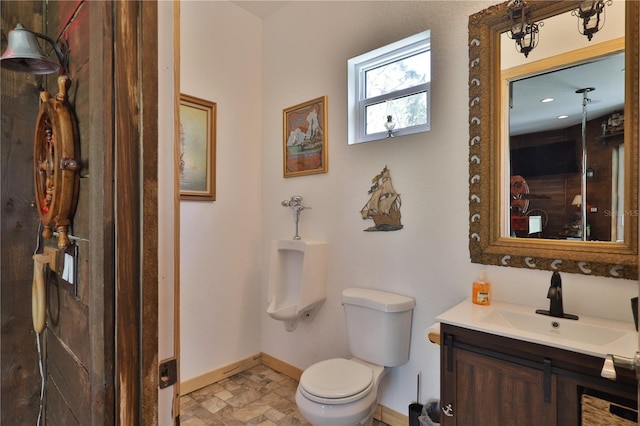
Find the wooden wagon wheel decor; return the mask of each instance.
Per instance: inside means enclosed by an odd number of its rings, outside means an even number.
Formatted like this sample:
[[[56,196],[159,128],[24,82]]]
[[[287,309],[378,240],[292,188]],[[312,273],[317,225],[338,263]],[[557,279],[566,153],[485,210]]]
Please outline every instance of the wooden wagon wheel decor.
[[[53,98],[46,90],[40,93],[41,104],[36,122],[34,146],[34,176],[36,203],[43,227],[42,235],[46,240],[53,236],[54,228],[58,235],[58,248],[64,248],[70,244],[68,233],[76,206],[79,188],[79,175],[80,165],[77,159],[78,139],[77,125],[73,111],[68,99],[68,93],[71,83],[70,78],[64,75],[57,78],[59,93]]]

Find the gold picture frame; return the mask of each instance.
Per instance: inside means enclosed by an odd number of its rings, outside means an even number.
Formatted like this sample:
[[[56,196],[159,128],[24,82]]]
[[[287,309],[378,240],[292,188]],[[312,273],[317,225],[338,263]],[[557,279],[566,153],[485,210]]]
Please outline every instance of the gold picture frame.
[[[215,201],[216,179],[215,181],[216,169],[216,103],[181,93],[180,98],[180,136],[178,141],[179,155],[178,164],[180,187],[180,200]]]
[[[328,171],[327,109],[327,108],[327,95],[317,98],[283,110],[283,173],[285,178],[313,174],[324,173]]]

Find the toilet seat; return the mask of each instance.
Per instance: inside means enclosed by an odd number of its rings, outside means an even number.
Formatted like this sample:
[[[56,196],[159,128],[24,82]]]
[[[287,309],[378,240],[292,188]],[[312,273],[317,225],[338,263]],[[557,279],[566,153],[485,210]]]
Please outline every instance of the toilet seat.
[[[372,369],[358,362],[341,358],[336,358],[319,362],[306,369],[300,379],[300,391],[304,396],[313,401],[326,404],[344,404],[361,399],[371,391],[374,384]]]

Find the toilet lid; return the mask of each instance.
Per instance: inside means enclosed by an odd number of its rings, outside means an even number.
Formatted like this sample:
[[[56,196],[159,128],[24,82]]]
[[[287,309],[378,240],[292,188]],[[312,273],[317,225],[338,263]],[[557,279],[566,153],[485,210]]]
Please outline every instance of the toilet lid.
[[[305,393],[313,399],[326,400],[335,400],[340,399],[342,403],[349,402],[344,400],[346,398],[352,400],[348,397],[356,396],[361,397],[363,392],[368,390],[372,387],[373,377],[373,372],[369,367],[351,360],[337,358],[319,362],[306,369],[303,373],[300,380],[300,384]]]

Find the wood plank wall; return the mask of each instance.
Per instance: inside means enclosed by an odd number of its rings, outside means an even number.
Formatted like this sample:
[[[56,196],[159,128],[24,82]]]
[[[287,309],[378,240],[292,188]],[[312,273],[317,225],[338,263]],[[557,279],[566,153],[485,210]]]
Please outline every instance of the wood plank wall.
[[[70,60],[68,74],[72,81],[69,98],[75,109],[79,129],[80,157],[82,167],[80,189],[75,217],[72,224],[72,234],[81,239],[76,241],[80,261],[78,265],[78,297],[57,287],[55,292],[49,292],[49,306],[58,306],[49,317],[46,332],[47,362],[46,403],[46,421],[54,424],[79,425],[90,424],[91,412],[89,371],[92,364],[103,358],[104,354],[92,353],[90,345],[89,301],[92,287],[102,284],[89,282],[89,271],[92,263],[86,255],[93,244],[100,244],[92,237],[88,195],[91,190],[91,172],[102,165],[92,163],[87,155],[89,151],[88,131],[91,125],[88,118],[91,102],[88,91],[91,78],[88,65],[90,45],[82,42],[82,34],[89,27],[88,8],[83,2],[62,2],[54,7],[50,7],[45,11],[48,24],[45,32],[55,40],[65,40],[69,43]],[[54,93],[56,73],[47,77],[47,88]],[[55,240],[46,242],[47,246],[55,247]],[[54,297],[60,302],[55,304]]]
[[[115,189],[113,172],[114,168],[113,148],[115,136],[113,126],[114,119],[113,104],[113,16],[111,2],[92,2],[84,7],[89,8],[85,30],[89,33],[79,34],[81,42],[90,46],[85,59],[91,84],[83,88],[89,101],[94,104],[86,113],[88,125],[81,134],[87,141],[83,155],[89,159],[88,171],[90,186],[88,191],[80,193],[87,199],[87,213],[93,225],[90,230],[92,242],[87,257],[92,260],[87,279],[90,284],[89,310],[90,336],[89,344],[95,354],[105,354],[93,361],[89,369],[91,410],[91,425],[108,425],[115,424],[115,339],[115,303],[114,296],[115,280],[114,197]]]
[[[0,130],[0,311],[1,322],[0,349],[0,424],[36,424],[39,403],[40,383],[37,362],[36,339],[32,328],[31,309],[31,285],[33,273],[32,255],[35,249],[39,218],[34,205],[33,188],[33,144],[34,130],[38,107],[40,78],[34,76],[7,72],[0,72],[0,101],[1,119]],[[43,2],[1,1],[0,6],[1,50],[6,48],[8,32],[20,21],[25,27],[41,30],[43,21]]]
[[[609,116],[591,119],[587,124],[587,167],[593,170],[594,176],[587,180],[588,223],[591,227],[591,240],[611,241],[611,216],[608,212],[611,208],[612,149],[622,141],[622,137],[618,139],[610,139],[605,143],[601,138],[601,125]],[[579,207],[571,205],[575,195],[580,194],[581,177],[579,173],[550,175],[531,177],[525,176],[531,194],[538,197],[530,200],[529,209],[542,209],[548,213],[549,220],[542,234],[542,238],[562,238],[566,233],[566,227],[570,225],[570,215],[580,212]],[[513,137],[510,142],[512,148],[520,148],[540,144],[554,143],[572,140],[576,140],[576,162],[581,168],[581,157],[582,135],[581,124],[561,130],[537,133]],[[595,212],[590,212],[591,207],[596,208]]]

